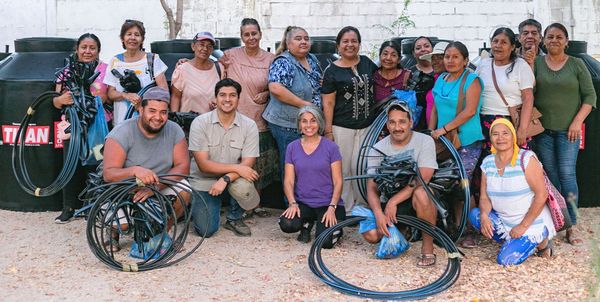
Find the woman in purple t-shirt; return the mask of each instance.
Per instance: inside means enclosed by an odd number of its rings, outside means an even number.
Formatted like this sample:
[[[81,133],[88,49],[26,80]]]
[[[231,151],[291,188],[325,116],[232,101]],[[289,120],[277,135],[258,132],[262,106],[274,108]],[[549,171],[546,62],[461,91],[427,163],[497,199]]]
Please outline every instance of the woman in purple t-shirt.
[[[307,106],[300,109],[298,115],[298,128],[302,134],[302,138],[295,140],[287,146],[285,158],[284,192],[289,202],[288,209],[280,216],[279,225],[283,232],[290,233],[300,232],[298,240],[305,243],[310,242],[310,235],[313,224],[317,224],[315,237],[328,228],[334,226],[337,222],[345,219],[345,210],[341,196],[343,181],[341,163],[342,158],[338,146],[330,140],[322,136],[325,124],[322,112],[319,108],[312,106]],[[325,248],[331,248],[343,234],[342,230],[333,233],[323,246]]]

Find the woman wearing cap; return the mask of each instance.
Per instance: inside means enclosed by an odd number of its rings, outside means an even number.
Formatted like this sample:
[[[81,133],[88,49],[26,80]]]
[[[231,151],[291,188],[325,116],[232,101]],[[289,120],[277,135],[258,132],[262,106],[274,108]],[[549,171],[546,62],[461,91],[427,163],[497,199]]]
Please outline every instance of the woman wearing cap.
[[[481,153],[481,142],[483,138],[479,116],[479,112],[481,105],[481,95],[482,85],[481,81],[475,73],[470,73],[467,69],[469,51],[463,43],[455,41],[448,44],[444,52],[444,64],[446,71],[439,76],[432,91],[435,105],[430,118],[437,122],[431,134],[434,138],[445,135],[457,128],[460,141],[458,152],[467,174],[468,179],[471,180]],[[461,246],[469,248],[474,247],[478,244],[472,234],[466,234]],[[462,108],[458,107],[460,103]]]
[[[274,59],[274,55],[260,48],[260,43],[262,36],[261,28],[257,20],[250,18],[243,18],[240,27],[240,34],[244,47],[227,49],[219,60],[224,65],[227,76],[241,84],[242,88],[237,111],[249,117],[256,122],[259,132],[259,141],[260,155],[257,159],[255,169],[261,177],[254,183],[259,191],[265,188],[280,177],[276,159],[278,155],[277,146],[268,128],[267,122],[261,117],[269,100],[268,81],[270,65]],[[262,217],[270,216],[269,212],[259,207],[250,212]]]
[[[381,46],[379,52],[379,59],[382,66],[373,73],[374,85],[374,97],[376,102],[380,102],[391,94],[397,89],[400,90],[405,90],[411,73],[409,70],[405,69],[400,65],[401,49],[399,45],[391,41],[385,41]]]
[[[191,47],[194,52],[194,58],[181,64],[176,67],[173,73],[171,85],[171,99],[170,110],[174,112],[195,112],[201,114],[205,113],[211,110],[215,100],[214,88],[216,84],[223,76],[224,72],[220,71],[225,69],[218,62],[213,62],[210,58],[215,46],[215,39],[210,32],[199,32],[194,36]]]
[[[446,71],[443,60],[444,56],[444,51],[449,42],[438,42],[431,53],[423,55],[419,58],[422,60],[430,60],[434,75],[434,81],[437,80],[440,75],[441,74]],[[437,124],[437,120],[435,121],[431,120],[431,113],[434,107],[434,99],[432,89],[427,91],[425,96],[426,102],[426,122],[429,129],[435,129]]]
[[[270,100],[262,116],[266,120],[278,147],[280,162],[280,169],[283,169],[287,145],[300,137],[297,127],[297,117],[298,109],[310,105],[321,106],[321,71],[318,60],[315,56],[309,53],[311,46],[309,35],[305,29],[295,26],[288,26],[285,31],[280,45],[276,53],[276,57],[269,68],[269,86]]]
[[[101,48],[101,44],[99,39],[95,34],[87,33],[80,36],[77,41],[74,59],[79,62],[95,66],[95,71],[100,73],[89,87],[92,96],[99,97],[104,104],[107,99],[107,86],[103,83],[103,79],[106,73],[107,64],[99,60],[99,53]],[[79,193],[85,188],[85,182],[87,178],[87,174],[96,170],[97,165],[89,166],[78,165],[73,176],[67,185],[62,191],[62,213],[55,220],[56,223],[66,223],[73,217],[74,209],[81,206],[81,202],[78,198]],[[65,68],[62,72],[57,75],[55,89],[61,95],[53,99],[53,103],[54,107],[62,110],[65,106],[73,105],[73,99],[69,90],[66,84],[70,73],[69,69]],[[68,149],[69,138],[63,135],[64,149]],[[66,120],[64,114],[61,118],[65,124],[60,128],[65,129],[70,125]],[[106,112],[101,112],[106,116],[108,121],[109,114]],[[62,152],[66,156],[68,152]]]
[[[469,222],[486,237],[503,244],[497,257],[497,263],[503,265],[518,265],[535,253],[539,256],[547,258],[552,256],[552,239],[556,234],[550,211],[546,205],[547,191],[545,186],[542,166],[533,152],[520,149],[517,143],[517,134],[511,122],[503,117],[494,121],[490,128],[491,154],[484,159],[481,168],[482,172],[481,193],[479,208],[475,208],[469,212]]]
[[[582,132],[582,124],[596,103],[596,95],[590,73],[581,59],[569,56],[564,52],[568,45],[568,31],[561,23],[554,23],[545,28],[543,42],[547,50],[547,56],[539,56],[535,59],[534,72],[537,82],[534,97],[536,106],[542,114],[541,121],[546,130],[542,133],[534,137],[534,146],[546,171],[551,182],[559,189],[566,200],[572,224],[577,224],[578,188],[576,174],[576,164]],[[575,227],[572,227],[566,231],[567,240],[574,245],[582,244],[582,240]]]
[[[141,96],[136,93],[139,91],[127,91],[121,84],[118,78],[113,74],[113,70],[118,71],[121,75],[125,75],[125,70],[130,70],[134,72],[140,83],[140,89],[155,81],[158,86],[168,89],[167,81],[164,74],[167,69],[167,67],[157,54],[146,53],[143,48],[143,43],[145,39],[145,29],[142,22],[134,20],[126,20],[121,28],[120,35],[122,46],[125,52],[115,56],[109,61],[106,75],[103,82],[108,85],[108,99],[114,103],[114,114],[113,123],[115,126],[123,121],[130,105],[135,106],[141,102]]]
[[[522,105],[520,120],[529,122],[533,106],[533,89],[535,82],[533,71],[524,59],[518,57],[515,50],[516,37],[512,30],[504,26],[495,30],[491,39],[492,58],[483,59],[479,65],[476,72],[484,83],[484,87],[482,91],[482,103],[480,119],[485,142],[483,156],[487,156],[490,150],[489,131],[491,123],[496,119],[502,117],[510,119],[510,114],[507,106],[502,99],[503,96],[509,106]],[[517,133],[517,142],[520,147],[526,145],[527,138],[525,134],[529,123],[520,123]],[[494,83],[494,76],[498,88]]]
[[[378,68],[368,57],[359,55],[361,37],[357,28],[350,26],[346,26],[340,30],[336,38],[336,44],[341,58],[329,65],[324,72],[323,83],[323,109],[325,117],[325,136],[330,139],[334,139],[338,145],[342,147],[342,170],[344,177],[356,175],[356,164],[360,146],[371,124],[375,118],[374,82],[373,75]],[[346,205],[347,214],[351,212],[353,205],[362,200],[356,182],[352,182],[343,187],[342,197]]]
[[[343,181],[341,163],[342,159],[338,145],[329,140],[323,138],[324,122],[321,110],[314,106],[307,106],[300,109],[298,115],[298,128],[303,137],[289,144],[286,152],[285,163],[284,191],[289,202],[287,210],[281,215],[279,222],[281,230],[287,233],[301,232],[296,240],[306,243],[312,239],[310,235],[312,227],[316,223],[315,238],[328,228],[345,219],[345,211],[341,195]],[[342,229],[333,233],[323,246],[325,248],[331,248],[343,234]]]
[[[434,79],[434,71],[431,62],[428,60],[420,58],[432,52],[433,44],[431,40],[427,37],[422,36],[415,39],[412,51],[417,63],[410,68],[411,73],[411,79],[409,85],[410,89],[415,90],[417,98],[417,105],[421,106],[427,110],[426,94],[433,88],[435,80]],[[423,129],[427,127],[427,123],[425,119],[420,119],[419,123],[416,127],[416,129]]]

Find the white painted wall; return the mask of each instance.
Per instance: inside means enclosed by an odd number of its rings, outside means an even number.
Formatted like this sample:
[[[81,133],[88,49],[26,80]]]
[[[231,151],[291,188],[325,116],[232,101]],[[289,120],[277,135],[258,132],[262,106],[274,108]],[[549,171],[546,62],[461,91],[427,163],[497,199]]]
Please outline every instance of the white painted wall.
[[[198,31],[208,30],[219,36],[239,36],[239,21],[246,16],[257,18],[264,29],[263,47],[274,47],[274,43],[280,39],[286,25],[298,25],[306,28],[310,35],[335,35],[343,25],[353,25],[359,28],[363,36],[363,52],[368,52],[390,36],[374,26],[375,24],[390,25],[403,9],[402,1],[374,0],[220,0],[214,1],[184,0],[184,22],[180,38],[190,38]],[[546,25],[557,20],[570,27],[570,1],[573,1],[573,12],[575,23],[574,39],[589,41],[588,52],[592,54],[600,54],[600,0],[496,0],[492,1],[476,0],[412,0],[407,13],[416,24],[416,28],[407,30],[406,36],[429,35],[464,41],[473,54],[489,37],[494,28],[500,25],[510,26],[516,30],[518,23],[528,17],[534,17]],[[103,44],[101,58],[106,59],[122,50],[118,36],[120,27],[124,19],[137,19],[143,21],[147,30],[146,45],[148,49],[151,41],[165,40],[167,36],[166,18],[158,0],[0,0],[0,51],[4,50],[3,45],[8,44],[13,51],[13,40],[24,37],[45,36],[77,37],[84,32],[93,32],[99,36]],[[173,7],[176,0],[170,0]]]

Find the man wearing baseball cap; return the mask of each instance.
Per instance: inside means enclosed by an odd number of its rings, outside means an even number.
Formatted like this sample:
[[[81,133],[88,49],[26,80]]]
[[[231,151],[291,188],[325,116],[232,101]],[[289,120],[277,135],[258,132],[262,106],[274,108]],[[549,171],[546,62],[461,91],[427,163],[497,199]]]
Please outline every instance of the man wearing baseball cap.
[[[183,130],[175,123],[168,120],[168,110],[170,99],[168,91],[161,87],[153,87],[144,93],[140,107],[138,108],[139,116],[126,120],[113,129],[107,136],[104,149],[103,177],[105,182],[117,182],[134,176],[145,184],[157,184],[159,189],[165,189],[168,195],[168,188],[162,188],[158,181],[157,174],[178,174],[185,175],[189,174],[190,161],[185,138]],[[146,187],[141,187],[132,198],[132,202],[142,202],[154,194]],[[177,215],[180,216],[183,212],[182,202],[175,202],[173,206]],[[117,238],[111,238],[113,249],[118,248],[118,232],[112,232]],[[189,204],[189,193],[180,192],[185,204]],[[180,176],[172,179],[184,181]]]
[[[198,116],[192,123],[189,138],[190,144],[189,148],[197,164],[192,165],[192,174],[194,178],[190,180],[191,185],[207,202],[192,206],[192,214],[194,218],[194,226],[197,232],[210,238],[220,227],[220,212],[222,201],[230,205],[223,227],[233,232],[239,236],[251,236],[251,230],[242,220],[243,210],[251,210],[258,206],[260,199],[253,183],[260,175],[252,168],[259,154],[259,135],[256,122],[236,111],[241,90],[241,85],[232,79],[227,78],[218,82],[215,87],[216,109]],[[208,229],[205,228],[208,220]]]
[[[407,102],[395,99],[389,104],[386,110],[388,118],[386,125],[390,134],[380,141],[376,143],[370,151],[368,160],[369,174],[378,172],[372,170],[381,165],[382,153],[386,156],[390,156],[406,152],[412,156],[424,180],[428,183],[437,167],[435,145],[433,139],[429,136],[412,130],[413,124],[412,114]],[[367,182],[367,200],[376,220],[376,228],[369,229],[362,226],[359,230],[367,242],[377,243],[385,236],[391,236],[387,227],[397,223],[396,214],[412,215],[416,212],[416,216],[435,225],[437,214],[436,208],[422,187],[416,183],[403,188],[392,196],[381,196],[376,183],[371,178]],[[431,236],[423,234],[423,242],[419,259],[417,266],[430,266],[435,264],[436,258],[433,252],[433,240]]]

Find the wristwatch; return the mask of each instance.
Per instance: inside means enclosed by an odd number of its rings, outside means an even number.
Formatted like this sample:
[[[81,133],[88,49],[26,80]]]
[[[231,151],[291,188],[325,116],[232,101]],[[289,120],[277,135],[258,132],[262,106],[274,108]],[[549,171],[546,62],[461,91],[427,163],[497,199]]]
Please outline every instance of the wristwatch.
[[[223,177],[222,175],[222,179],[228,184],[232,183],[231,182],[231,180],[229,176],[228,175],[224,175]]]
[[[336,208],[337,210],[337,205],[335,204],[330,204],[329,207],[333,207],[335,211]]]

